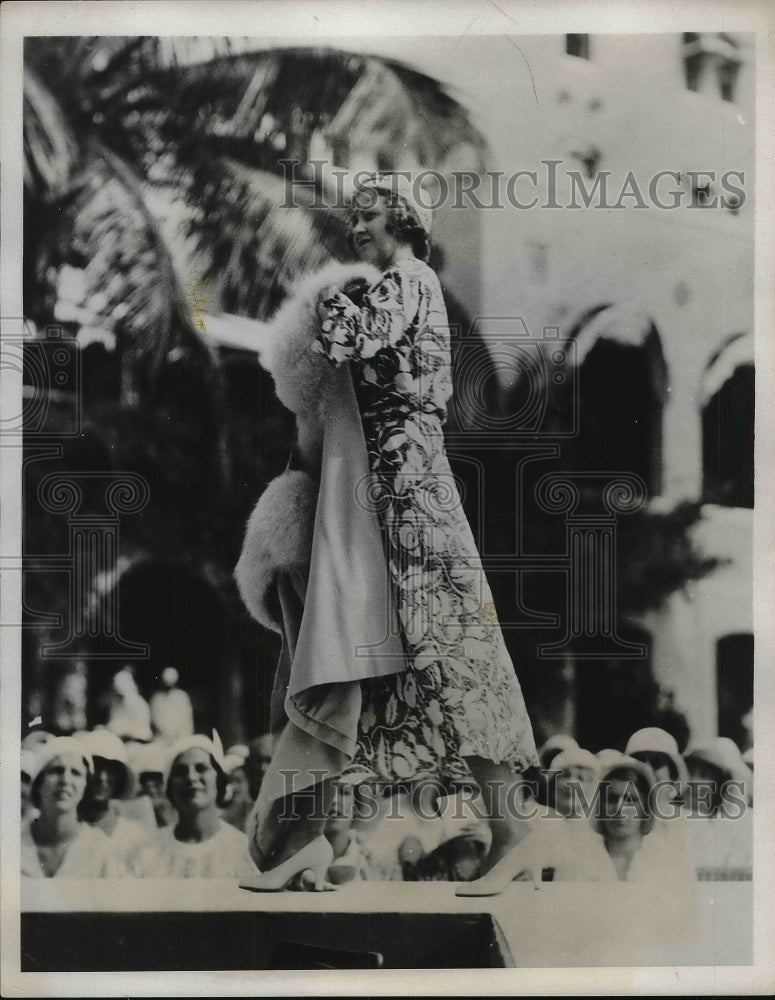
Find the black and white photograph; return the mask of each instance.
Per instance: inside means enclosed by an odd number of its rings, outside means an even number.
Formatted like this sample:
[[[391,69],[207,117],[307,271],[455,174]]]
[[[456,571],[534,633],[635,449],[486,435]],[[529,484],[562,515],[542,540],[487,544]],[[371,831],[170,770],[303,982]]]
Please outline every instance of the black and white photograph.
[[[773,26],[766,4],[617,4],[256,2],[248,3],[7,3],[3,9],[1,534],[3,995],[72,996],[442,993],[769,993],[775,986],[765,924],[772,930],[771,655],[775,534],[765,512],[773,486],[767,382],[773,374],[771,233]]]

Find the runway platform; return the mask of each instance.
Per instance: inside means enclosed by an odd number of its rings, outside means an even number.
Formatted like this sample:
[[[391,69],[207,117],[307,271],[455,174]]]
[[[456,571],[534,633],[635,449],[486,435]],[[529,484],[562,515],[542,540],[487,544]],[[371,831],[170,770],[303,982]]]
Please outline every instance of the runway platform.
[[[602,966],[746,965],[752,962],[752,882],[699,882],[693,899],[679,899],[669,885],[661,892],[647,892],[632,884],[546,883],[537,891],[527,882],[514,882],[501,897],[456,898],[453,883],[362,882],[345,885],[334,892],[252,894],[232,883],[213,880],[68,881],[24,880],[21,903],[22,971],[181,971],[238,969],[583,967]]]

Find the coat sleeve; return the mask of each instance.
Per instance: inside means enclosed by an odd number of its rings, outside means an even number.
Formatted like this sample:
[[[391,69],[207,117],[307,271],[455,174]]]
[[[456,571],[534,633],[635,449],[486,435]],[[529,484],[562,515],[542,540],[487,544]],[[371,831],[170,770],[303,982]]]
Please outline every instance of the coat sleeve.
[[[320,330],[313,342],[313,349],[337,367],[345,361],[366,361],[387,348],[399,349],[408,338],[412,324],[412,301],[416,298],[410,278],[396,269],[385,272],[379,282],[364,296],[362,306],[358,307],[342,291],[327,290],[319,303]]]

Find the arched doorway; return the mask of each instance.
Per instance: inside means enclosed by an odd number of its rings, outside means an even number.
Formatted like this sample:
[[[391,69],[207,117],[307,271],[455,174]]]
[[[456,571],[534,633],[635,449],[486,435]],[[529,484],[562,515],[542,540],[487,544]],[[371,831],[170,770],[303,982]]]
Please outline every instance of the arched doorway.
[[[180,674],[180,685],[191,697],[197,731],[208,732],[219,725],[224,689],[228,689],[229,658],[222,600],[216,587],[194,568],[182,564],[149,558],[137,561],[123,571],[116,582],[120,633],[126,641],[147,644],[149,651],[148,658],[131,661],[138,687],[147,699],[158,686],[161,672],[168,665],[174,666]],[[93,713],[99,717],[113,674],[123,665],[116,661],[97,661],[92,670]]]
[[[596,307],[585,314],[570,332],[569,341],[575,343],[579,404],[579,433],[571,447],[573,465],[578,471],[628,472],[640,476],[646,484],[649,495],[658,495],[662,486],[662,415],[668,387],[668,373],[657,328],[648,315],[624,305]]]
[[[578,660],[575,666],[576,737],[580,745],[594,752],[607,747],[623,750],[630,735],[638,729],[651,724],[657,704],[659,689],[653,675],[651,657],[651,635],[643,629],[635,626],[621,626],[620,637],[629,643],[639,643],[646,646],[648,655],[643,659]]]
[[[755,372],[753,360],[753,339],[749,335],[739,334],[730,338],[711,360],[703,376],[701,393],[703,478],[702,496],[704,502],[729,507],[754,508],[754,458]]]

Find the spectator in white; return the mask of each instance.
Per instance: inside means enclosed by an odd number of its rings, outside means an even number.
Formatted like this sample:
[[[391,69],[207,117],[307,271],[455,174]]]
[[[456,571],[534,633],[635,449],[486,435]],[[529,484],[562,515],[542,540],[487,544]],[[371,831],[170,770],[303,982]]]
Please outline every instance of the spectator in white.
[[[673,736],[661,728],[647,727],[634,732],[626,745],[626,754],[650,766],[654,772],[658,785],[655,791],[655,821],[651,836],[663,840],[663,850],[675,852],[675,863],[679,865],[690,865],[692,856],[689,832],[685,823],[685,815],[681,808],[687,791],[688,770]]]
[[[229,787],[226,804],[222,810],[221,815],[224,821],[244,833],[246,822],[253,804],[250,794],[248,779],[245,767],[249,752],[248,747],[243,745],[236,745],[229,749],[224,758],[224,768],[229,779]]]
[[[554,759],[563,751],[578,748],[578,742],[571,736],[567,734],[554,734],[547,739],[540,749],[539,756],[541,767],[545,769],[549,769]]]
[[[170,748],[167,769],[166,794],[178,814],[175,824],[161,829],[129,858],[130,871],[137,877],[246,879],[258,872],[249,855],[246,835],[221,820],[220,813],[228,783],[220,740],[214,732],[212,739],[196,734],[179,740]]]
[[[79,661],[65,672],[57,684],[52,712],[54,729],[61,734],[72,734],[77,731],[85,729],[87,722],[88,677],[86,664]]]
[[[150,804],[154,827],[163,828],[175,822],[176,814],[165,793],[165,774],[167,767],[169,746],[153,742],[149,744],[134,743],[128,746],[131,764],[138,777],[140,792],[138,798],[143,799]]]
[[[109,702],[109,717],[106,728],[125,741],[149,742],[152,737],[149,706],[139,691],[131,667],[127,666],[116,673],[113,679]]]
[[[162,670],[161,679],[162,688],[152,695],[150,701],[151,724],[155,738],[161,741],[171,743],[180,738],[192,735],[194,731],[194,723],[192,703],[188,694],[178,686],[179,676],[178,671],[171,665]]]
[[[353,827],[353,789],[351,783],[343,781],[337,787],[324,831],[326,837],[333,848],[334,858],[328,870],[327,877],[330,882],[337,885],[352,881],[361,881],[368,876],[368,866],[357,833]]]
[[[556,757],[563,751],[577,748],[578,744],[575,738],[567,734],[554,734],[548,738],[539,750],[540,769],[537,774],[538,788],[536,799],[539,804],[552,808],[554,807],[554,782],[557,774],[552,770],[552,764]]]
[[[565,818],[576,818],[582,814],[585,803],[591,802],[595,781],[600,765],[598,759],[589,751],[576,747],[561,752],[552,762],[551,769],[556,775],[554,782],[554,809]]]
[[[688,886],[696,880],[691,864],[676,858],[675,853],[664,850],[664,840],[652,836],[654,818],[651,808],[651,794],[657,778],[650,766],[630,757],[624,756],[601,770],[599,777],[600,802],[589,823],[598,836],[597,850],[591,850],[578,859],[576,877],[583,880],[637,882],[655,886]]]
[[[21,754],[20,786],[21,792],[21,823],[30,822],[38,813],[37,809],[31,804],[30,797],[33,775],[36,770],[36,755],[32,749],[22,749]]]
[[[40,746],[55,739],[54,734],[36,727],[26,734],[21,743],[21,796],[22,822],[30,820],[38,815],[38,810],[31,804],[30,795],[33,776],[37,771],[37,751]]]
[[[123,871],[110,842],[103,832],[82,822],[78,815],[78,807],[83,797],[92,765],[90,755],[79,741],[72,737],[60,737],[39,745],[34,762],[30,797],[39,814],[23,826],[21,832],[21,875],[27,877],[92,878],[121,876]]]
[[[80,809],[80,815],[90,826],[100,829],[111,841],[117,856],[125,858],[132,851],[149,838],[153,831],[137,822],[126,818],[120,814],[118,800],[130,799],[135,789],[135,777],[129,765],[126,748],[116,735],[104,728],[82,734],[79,738],[92,757],[93,768]]]
[[[685,758],[690,775],[689,786],[689,824],[694,860],[699,872],[706,877],[728,877],[732,872],[747,873],[752,869],[753,812],[749,804],[748,792],[752,787],[752,775],[738,748],[731,739],[719,737],[709,743],[693,747]]]
[[[535,834],[525,840],[525,866],[537,886],[544,870],[550,870],[552,881],[574,880],[578,873],[578,858],[596,852],[598,840],[588,820],[588,815],[594,804],[597,775],[600,769],[600,762],[594,754],[578,746],[563,751],[554,758],[550,767],[554,777],[554,809],[542,810],[532,822]]]

